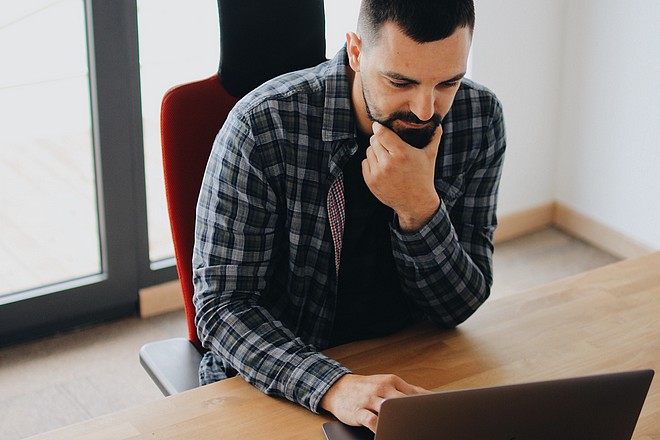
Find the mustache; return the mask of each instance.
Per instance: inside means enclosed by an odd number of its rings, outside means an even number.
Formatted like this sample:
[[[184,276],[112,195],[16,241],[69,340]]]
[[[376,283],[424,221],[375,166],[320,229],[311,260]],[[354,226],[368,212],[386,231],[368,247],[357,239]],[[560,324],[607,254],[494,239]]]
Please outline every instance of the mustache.
[[[424,121],[418,118],[415,114],[411,112],[407,112],[399,111],[399,112],[392,113],[388,119],[388,122],[393,122],[396,120],[400,120],[406,122],[418,124],[432,124],[435,126],[439,126],[442,122],[444,118],[440,114],[434,113],[430,119]]]

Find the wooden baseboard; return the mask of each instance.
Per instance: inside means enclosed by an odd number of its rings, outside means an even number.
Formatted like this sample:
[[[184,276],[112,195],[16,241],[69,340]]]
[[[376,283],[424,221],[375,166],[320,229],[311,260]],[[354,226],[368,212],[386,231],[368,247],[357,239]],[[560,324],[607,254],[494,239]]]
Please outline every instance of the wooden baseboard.
[[[177,280],[139,290],[140,317],[145,318],[177,310],[183,309],[183,299],[180,284]]]
[[[622,233],[567,206],[557,203],[555,213],[554,226],[569,234],[581,239],[589,243],[598,248],[624,259],[637,257],[645,255],[654,251],[652,248]]]
[[[548,202],[548,203],[522,211],[500,217],[498,221],[499,224],[494,236],[494,243],[502,242],[523,236],[543,229],[552,226],[555,218],[555,212],[556,206],[555,202]]]
[[[594,219],[558,202],[554,201],[523,211],[504,216],[499,219],[499,225],[494,238],[495,243],[500,243],[511,239],[520,237],[547,227],[553,226],[602,250],[624,259],[638,257],[653,252],[652,248]]]

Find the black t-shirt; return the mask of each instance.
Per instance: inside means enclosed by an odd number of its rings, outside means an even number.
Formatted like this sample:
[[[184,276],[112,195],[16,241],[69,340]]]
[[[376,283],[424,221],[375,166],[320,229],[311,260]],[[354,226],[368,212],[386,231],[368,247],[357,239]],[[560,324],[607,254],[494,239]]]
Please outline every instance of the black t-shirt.
[[[369,141],[367,137],[358,136],[358,150],[351,158],[343,171],[346,214],[342,244],[338,284],[338,294],[335,320],[331,342],[333,346],[356,340],[381,336],[395,332],[409,323],[411,318],[408,303],[401,289],[391,247],[390,223],[393,216],[393,210],[382,203],[370,192],[363,178],[361,167]]]

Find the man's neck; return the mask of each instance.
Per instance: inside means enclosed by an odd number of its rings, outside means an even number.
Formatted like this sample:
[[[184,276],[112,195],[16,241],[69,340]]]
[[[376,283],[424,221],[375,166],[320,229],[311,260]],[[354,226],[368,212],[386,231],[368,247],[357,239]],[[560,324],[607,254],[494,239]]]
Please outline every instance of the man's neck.
[[[372,123],[367,114],[363,94],[361,80],[360,76],[347,65],[347,73],[349,80],[349,85],[351,89],[352,108],[356,119],[358,130],[364,135],[369,137],[373,134]]]

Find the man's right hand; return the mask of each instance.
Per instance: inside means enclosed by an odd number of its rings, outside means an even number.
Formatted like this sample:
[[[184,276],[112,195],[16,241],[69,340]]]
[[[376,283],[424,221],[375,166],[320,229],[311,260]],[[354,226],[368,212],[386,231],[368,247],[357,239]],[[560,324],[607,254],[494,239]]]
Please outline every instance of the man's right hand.
[[[440,199],[435,186],[436,160],[443,131],[442,126],[438,126],[429,144],[423,149],[414,148],[401,139],[399,135],[384,125],[373,122],[374,135],[370,139],[370,145],[366,151],[366,157],[362,163],[362,171],[365,182],[372,194],[382,203],[393,209],[397,215],[400,230],[404,232],[417,231],[433,217],[440,205]]]
[[[365,426],[375,433],[378,417],[382,403],[386,398],[399,397],[407,395],[430,393],[428,390],[412,385],[395,375],[380,375],[364,376],[349,374],[339,379],[326,393],[320,402],[320,406],[331,413],[339,420],[348,425],[355,426]]]

